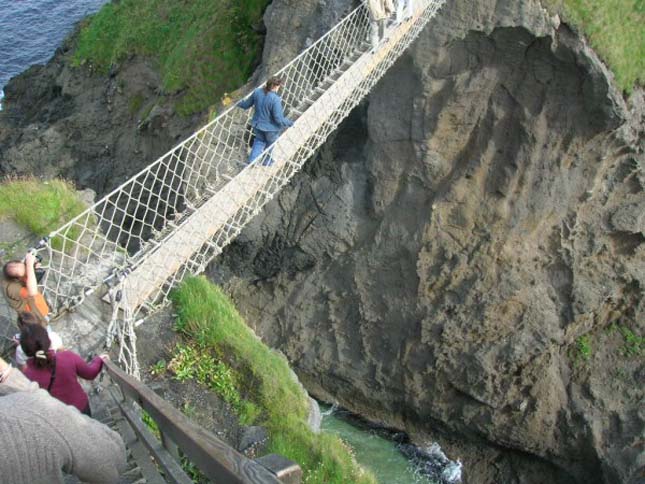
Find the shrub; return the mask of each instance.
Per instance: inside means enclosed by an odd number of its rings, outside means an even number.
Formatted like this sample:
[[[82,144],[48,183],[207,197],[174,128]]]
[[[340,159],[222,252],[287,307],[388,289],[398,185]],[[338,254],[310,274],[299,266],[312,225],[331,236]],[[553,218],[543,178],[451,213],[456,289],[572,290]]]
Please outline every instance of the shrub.
[[[75,65],[87,65],[97,72],[104,74],[114,65],[131,54],[139,54],[152,57],[158,64],[162,75],[164,89],[170,93],[181,93],[176,109],[180,114],[187,115],[200,111],[217,102],[224,92],[233,90],[244,84],[251,74],[260,57],[262,45],[262,37],[254,31],[254,26],[259,23],[269,0],[191,0],[180,2],[173,0],[123,0],[107,4],[82,27],[73,61]]]
[[[39,237],[45,236],[84,210],[86,206],[70,183],[59,179],[44,182],[34,178],[21,178],[19,179],[7,179],[0,186],[0,219],[9,218]]]
[[[348,448],[338,437],[327,434],[315,435],[307,426],[308,406],[307,396],[294,377],[285,358],[264,345],[246,325],[231,302],[222,292],[203,277],[187,279],[171,296],[178,314],[176,329],[188,337],[199,347],[219,356],[228,363],[234,372],[240,394],[252,403],[252,409],[247,412],[257,412],[259,423],[267,428],[270,435],[269,452],[280,454],[298,463],[304,471],[304,482],[325,484],[350,482],[359,484],[375,482],[374,477],[357,465]]]

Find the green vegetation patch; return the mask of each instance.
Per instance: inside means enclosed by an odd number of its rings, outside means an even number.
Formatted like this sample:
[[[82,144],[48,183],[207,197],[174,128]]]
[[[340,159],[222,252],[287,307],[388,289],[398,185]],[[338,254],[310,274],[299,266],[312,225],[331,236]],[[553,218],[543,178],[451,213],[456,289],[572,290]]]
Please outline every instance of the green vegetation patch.
[[[619,87],[630,94],[635,85],[645,85],[645,15],[645,2],[641,0],[545,0],[547,4],[557,11],[565,21],[578,27],[589,39],[592,46],[607,63],[614,73]]]
[[[148,412],[142,409],[141,412],[141,419],[144,424],[148,429],[157,439],[157,440],[161,440],[161,433],[157,423],[151,416]]]
[[[620,353],[625,357],[640,357],[645,355],[645,337],[636,334],[633,330],[626,326],[618,323],[614,323],[607,327],[607,332],[610,334],[619,333],[623,339],[623,345],[620,349]]]
[[[581,335],[576,341],[576,349],[579,356],[584,360],[589,360],[591,356],[592,352],[591,345],[591,341],[589,335]]]
[[[265,346],[246,325],[227,296],[203,277],[187,279],[171,296],[178,314],[177,327],[200,350],[225,362],[232,369],[234,378],[238,386],[237,391],[259,411],[255,416],[259,424],[267,428],[270,435],[269,452],[280,454],[296,462],[303,468],[305,483],[374,483],[375,479],[355,462],[350,450],[338,437],[327,434],[314,434],[307,425],[308,409],[307,396],[295,379],[284,357]]]
[[[187,115],[200,111],[217,102],[225,92],[234,90],[244,84],[249,77],[261,54],[262,37],[252,29],[260,23],[263,12],[270,0],[122,0],[108,3],[82,27],[77,48],[73,60],[76,65],[87,65],[100,73],[106,74],[112,66],[131,54],[140,54],[152,57],[158,62],[163,79],[164,89],[169,93],[182,93],[176,109],[180,114]]]
[[[590,335],[586,334],[578,337],[575,342],[573,346],[568,351],[570,359],[573,361],[574,366],[578,366],[584,363],[589,361],[592,355],[592,350],[591,339]]]
[[[173,358],[168,366],[178,381],[195,380],[217,394],[233,408],[240,417],[242,424],[249,425],[253,423],[257,417],[259,412],[253,403],[244,400],[240,395],[236,378],[231,368],[219,358],[213,355],[209,347],[196,343],[191,345],[179,345],[175,348]]]
[[[86,209],[86,205],[79,197],[73,186],[68,182],[61,180],[53,180],[45,182],[34,178],[8,179],[0,184],[0,219],[10,219],[39,237],[47,235]],[[73,237],[74,233],[67,236]]]

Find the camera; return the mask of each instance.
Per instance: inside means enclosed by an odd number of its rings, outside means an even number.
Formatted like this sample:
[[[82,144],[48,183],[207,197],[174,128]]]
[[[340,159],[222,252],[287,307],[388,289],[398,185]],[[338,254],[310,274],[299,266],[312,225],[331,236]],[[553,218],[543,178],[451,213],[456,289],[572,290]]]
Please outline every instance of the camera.
[[[46,272],[46,270],[42,268],[35,268],[34,271],[35,276],[37,283],[40,283],[44,276]]]
[[[42,263],[43,259],[42,255],[38,253],[36,248],[32,247],[27,250],[28,255],[29,253],[33,255],[35,259],[36,263]]]
[[[46,272],[46,270],[40,267],[36,267],[37,264],[42,264],[43,258],[41,254],[37,253],[37,249],[33,248],[29,248],[27,252],[34,255],[35,262],[34,266],[34,272],[37,283],[40,283],[44,276]]]

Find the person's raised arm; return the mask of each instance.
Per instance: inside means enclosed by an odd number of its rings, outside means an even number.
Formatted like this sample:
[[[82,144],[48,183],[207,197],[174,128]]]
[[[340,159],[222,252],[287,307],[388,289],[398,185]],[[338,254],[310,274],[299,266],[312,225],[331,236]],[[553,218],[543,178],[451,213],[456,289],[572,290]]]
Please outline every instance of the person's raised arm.
[[[29,297],[35,297],[38,293],[37,280],[35,274],[34,267],[36,260],[34,254],[30,252],[28,252],[25,257],[25,267],[26,285],[27,293]]]
[[[253,106],[255,102],[255,93],[252,93],[251,95],[241,101],[237,103],[237,107],[247,110]]]

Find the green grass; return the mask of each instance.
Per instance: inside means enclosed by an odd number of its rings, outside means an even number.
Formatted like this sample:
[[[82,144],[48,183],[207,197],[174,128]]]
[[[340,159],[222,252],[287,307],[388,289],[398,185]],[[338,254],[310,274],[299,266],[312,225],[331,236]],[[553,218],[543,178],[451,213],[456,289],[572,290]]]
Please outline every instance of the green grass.
[[[134,116],[135,115],[139,112],[145,101],[145,98],[140,94],[136,94],[136,95],[130,98],[128,103],[129,111],[130,115]]]
[[[578,337],[575,341],[573,345],[568,349],[568,353],[569,357],[573,363],[573,367],[578,367],[584,363],[588,362],[591,358],[592,354],[591,337],[587,334]]]
[[[9,219],[28,230],[37,237],[44,237],[87,208],[85,204],[79,197],[73,186],[69,183],[61,180],[53,180],[46,182],[33,178],[9,179],[0,184],[0,220]],[[80,229],[74,227],[65,235],[74,240],[80,235]],[[56,243],[55,239],[52,243]]]
[[[624,339],[624,346],[622,350],[624,356],[633,357],[637,357],[645,354],[645,338],[637,335],[630,329],[626,327],[621,327],[620,330],[622,335]]]
[[[246,325],[231,302],[217,287],[202,277],[187,279],[171,296],[178,314],[177,329],[201,348],[207,348],[210,353],[223,360],[234,370],[239,392],[259,410],[258,423],[266,427],[270,433],[269,452],[280,454],[296,462],[303,468],[305,483],[374,483],[376,479],[356,464],[347,446],[337,437],[326,434],[315,435],[307,426],[308,406],[306,395],[294,378],[285,358],[278,353],[266,347]]]
[[[590,358],[592,353],[591,342],[589,335],[581,335],[576,341],[576,349],[579,356],[584,360],[588,361]]]
[[[620,349],[620,353],[625,357],[640,357],[645,354],[645,337],[638,335],[632,329],[622,324],[614,323],[608,326],[606,331],[610,334],[618,333],[622,336],[624,345]]]
[[[644,86],[645,80],[645,2],[641,0],[545,0],[545,3],[560,14],[563,20],[578,27],[588,38],[592,46],[605,61],[614,73],[619,87],[629,94],[636,85]]]
[[[233,407],[248,425],[252,423],[246,413],[251,407],[244,402],[240,395],[235,377],[230,367],[218,358],[214,357],[208,347],[200,344],[185,345],[180,344],[175,348],[173,358],[168,366],[173,373],[175,379],[179,381],[195,380],[217,394]]]
[[[82,27],[73,61],[76,66],[85,65],[102,74],[108,73],[110,67],[132,54],[148,55],[158,63],[166,93],[181,93],[176,108],[181,115],[188,115],[200,111],[217,102],[224,93],[237,89],[247,81],[261,54],[261,36],[253,31],[253,27],[258,24],[269,0],[123,0],[107,4]]]
[[[157,440],[161,440],[161,433],[157,423],[150,415],[148,412],[142,409],[141,412],[141,419],[144,424],[148,429],[157,439]]]

